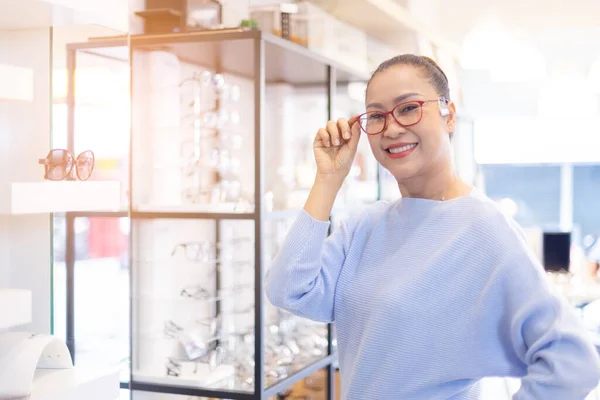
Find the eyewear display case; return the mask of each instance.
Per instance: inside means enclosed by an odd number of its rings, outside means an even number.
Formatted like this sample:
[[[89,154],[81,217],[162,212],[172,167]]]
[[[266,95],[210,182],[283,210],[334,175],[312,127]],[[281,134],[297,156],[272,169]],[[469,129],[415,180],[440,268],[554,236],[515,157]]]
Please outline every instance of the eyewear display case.
[[[132,165],[131,186],[132,322],[131,389],[221,398],[264,399],[283,393],[294,383],[320,369],[328,369],[331,381],[334,358],[330,326],[300,319],[268,306],[264,294],[264,278],[270,262],[298,211],[306,190],[298,187],[297,168],[311,143],[294,140],[312,138],[318,127],[330,114],[337,80],[360,81],[365,77],[341,69],[291,42],[257,31],[232,30],[218,32],[135,36],[131,38],[132,86]],[[309,96],[320,95],[324,108],[312,127],[295,109],[307,88]]]
[[[307,198],[316,171],[311,147],[317,130],[329,119],[349,116],[363,107],[355,85],[363,89],[367,78],[294,43],[258,30],[229,30],[130,36],[129,41],[131,72],[131,147],[129,191],[130,243],[130,381],[131,397],[149,392],[226,399],[260,399],[283,398],[294,384],[325,369],[327,397],[333,399],[335,360],[334,326],[307,321],[270,306],[264,294],[264,280],[272,259]],[[364,139],[354,168],[335,206],[340,216],[347,209],[378,199],[378,170]],[[114,46],[119,40],[100,38],[77,46],[99,49]]]

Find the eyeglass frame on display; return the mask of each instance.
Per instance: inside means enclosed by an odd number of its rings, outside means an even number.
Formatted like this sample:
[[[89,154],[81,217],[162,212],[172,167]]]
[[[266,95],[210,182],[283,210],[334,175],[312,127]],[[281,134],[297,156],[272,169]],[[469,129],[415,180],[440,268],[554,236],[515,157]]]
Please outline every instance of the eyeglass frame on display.
[[[81,181],[87,181],[91,176],[94,170],[95,164],[95,153],[91,150],[87,150],[80,152],[76,158],[71,151],[64,149],[50,149],[45,158],[38,159],[38,165],[44,165],[45,169],[44,178],[45,180],[56,181],[61,181],[66,179],[69,177],[73,178],[72,174],[74,168],[76,173],[77,178]],[[49,177],[50,159],[51,154],[57,151],[61,151],[71,156],[72,162],[71,166],[62,178],[58,179],[53,179]],[[77,162],[79,157],[85,153],[89,152],[91,155],[92,163],[90,169],[89,176],[83,180],[81,177],[79,171],[79,167]]]
[[[359,115],[357,120],[362,131],[368,135],[377,135],[385,132],[388,126],[388,115],[391,115],[395,122],[402,127],[410,127],[416,125],[422,120],[423,114],[423,105],[427,103],[437,102],[442,116],[448,115],[448,106],[449,100],[444,97],[439,97],[438,99],[432,100],[414,100],[403,102],[395,106],[389,111],[368,111]],[[418,119],[414,123],[406,124],[401,123],[393,113],[400,107],[408,105],[409,104],[418,104],[420,114]],[[371,133],[363,126],[363,119],[372,114],[381,114],[384,118],[383,123],[383,127],[380,131]]]

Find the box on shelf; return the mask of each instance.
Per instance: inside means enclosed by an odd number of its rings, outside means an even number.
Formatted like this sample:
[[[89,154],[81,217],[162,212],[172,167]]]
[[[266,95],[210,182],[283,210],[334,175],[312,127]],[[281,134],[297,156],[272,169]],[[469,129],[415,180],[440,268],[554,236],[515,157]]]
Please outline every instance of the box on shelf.
[[[272,6],[252,7],[251,17],[258,22],[259,27],[263,31],[272,33],[277,36],[281,36],[281,12],[291,12],[290,27],[290,40],[343,65],[348,66],[359,72],[367,72],[367,35],[361,30],[341,21],[310,2],[305,1],[293,4],[279,4]],[[288,9],[291,5],[295,7]]]
[[[293,3],[283,3],[274,5],[253,7],[251,11],[251,18],[255,20],[262,31],[271,33],[282,38],[282,14],[286,13],[290,14],[289,27],[289,39],[293,42],[306,47],[307,45],[306,24],[300,19],[295,16],[291,17],[292,14],[297,14],[298,10],[297,4]]]
[[[372,37],[367,37],[367,68],[369,73],[373,73],[382,62],[391,58],[399,54],[399,52],[392,47]]]
[[[346,66],[350,66],[355,70],[366,73],[368,71],[367,60],[367,35],[359,29],[337,19],[309,1],[298,2],[298,14],[293,18],[304,22],[306,29],[306,37],[307,47],[313,51]]]

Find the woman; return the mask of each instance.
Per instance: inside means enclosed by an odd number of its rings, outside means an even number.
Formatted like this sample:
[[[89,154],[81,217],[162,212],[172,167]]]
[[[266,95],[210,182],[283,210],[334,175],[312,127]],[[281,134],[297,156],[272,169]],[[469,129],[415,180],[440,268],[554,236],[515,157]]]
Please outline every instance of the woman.
[[[519,227],[503,215],[491,200],[459,179],[453,167],[451,140],[456,123],[456,110],[449,98],[447,77],[431,59],[412,55],[402,55],[385,62],[374,72],[366,91],[366,114],[329,123],[317,133],[313,146],[318,173],[303,211],[291,229],[267,277],[267,297],[276,306],[317,321],[336,321],[343,400],[396,400],[479,399],[480,379],[491,376],[522,377],[521,388],[513,399],[542,400],[582,400],[600,382],[600,363],[596,353],[572,309],[551,291],[540,265],[529,250]],[[397,180],[402,198],[393,202],[379,202],[343,224],[328,237],[328,220],[336,195],[349,171],[361,133],[366,133],[374,156]]]

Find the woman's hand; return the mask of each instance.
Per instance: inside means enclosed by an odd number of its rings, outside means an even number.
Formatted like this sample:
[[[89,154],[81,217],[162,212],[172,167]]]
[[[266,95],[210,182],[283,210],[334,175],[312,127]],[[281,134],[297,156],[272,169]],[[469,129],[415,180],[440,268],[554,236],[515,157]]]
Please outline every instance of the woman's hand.
[[[315,158],[317,165],[317,179],[331,180],[341,184],[348,174],[355,156],[360,136],[360,129],[357,115],[348,120],[341,118],[336,121],[329,121],[325,128],[319,129],[314,141],[313,146]]]

